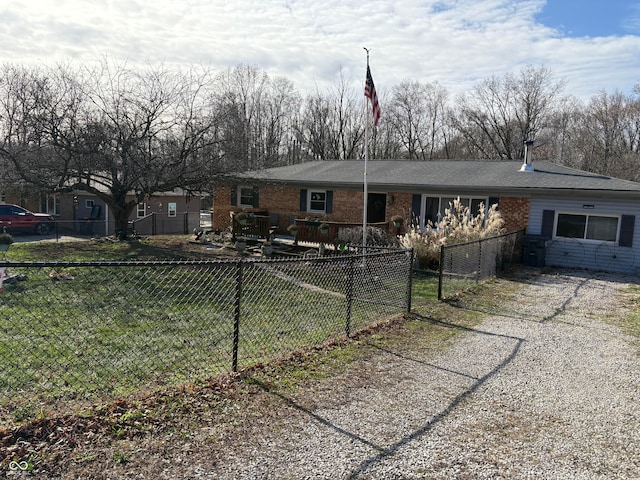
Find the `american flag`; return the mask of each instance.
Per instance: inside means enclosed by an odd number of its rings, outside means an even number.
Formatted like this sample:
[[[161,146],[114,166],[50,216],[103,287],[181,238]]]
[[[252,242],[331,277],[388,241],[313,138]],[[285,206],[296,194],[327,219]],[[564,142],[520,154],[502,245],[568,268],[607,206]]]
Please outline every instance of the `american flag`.
[[[369,66],[367,66],[366,78],[365,85],[364,93],[365,97],[369,98],[371,102],[372,108],[372,114],[374,122],[374,126],[377,126],[381,113],[377,95],[372,77]]]

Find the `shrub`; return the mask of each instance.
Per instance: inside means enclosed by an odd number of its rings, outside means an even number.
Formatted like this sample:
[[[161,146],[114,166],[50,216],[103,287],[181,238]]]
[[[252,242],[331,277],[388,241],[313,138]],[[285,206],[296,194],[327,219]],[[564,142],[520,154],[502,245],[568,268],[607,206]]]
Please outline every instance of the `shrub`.
[[[380,228],[368,226],[366,240],[367,246],[390,246],[398,243],[392,235]],[[363,232],[362,227],[352,227],[348,228],[340,229],[338,235],[338,242],[344,244],[362,245]]]
[[[484,204],[480,204],[477,216],[472,216],[468,207],[462,205],[458,198],[445,209],[445,214],[436,225],[428,221],[425,232],[415,224],[411,226],[405,234],[399,236],[400,244],[406,248],[413,248],[421,268],[437,268],[440,256],[440,249],[442,245],[463,243],[497,235],[503,232],[503,220],[495,205],[491,206],[487,211]]]
[[[0,232],[0,244],[9,245],[13,243],[14,241],[13,237],[8,233],[7,234],[6,229],[5,228],[1,234]]]

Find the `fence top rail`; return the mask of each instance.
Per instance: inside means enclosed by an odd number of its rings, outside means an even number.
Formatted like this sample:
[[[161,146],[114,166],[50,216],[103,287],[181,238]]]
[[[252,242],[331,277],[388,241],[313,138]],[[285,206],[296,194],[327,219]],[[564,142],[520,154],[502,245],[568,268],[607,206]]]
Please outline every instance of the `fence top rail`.
[[[450,244],[442,245],[442,249],[446,250],[447,249],[464,246],[490,241],[504,237],[515,236],[519,234],[524,234],[526,230],[522,228],[521,230],[513,231],[493,236],[461,243]]]
[[[221,259],[203,260],[157,260],[139,261],[133,260],[111,261],[36,261],[22,262],[0,261],[0,267],[12,268],[27,267],[43,267],[58,268],[81,267],[142,267],[165,266],[215,266],[259,263],[280,263],[307,262],[311,261],[318,262],[344,261],[350,259],[382,257],[408,253],[412,250],[403,248],[393,250],[389,249],[372,253],[357,253],[308,257],[264,258],[260,257],[252,258]]]

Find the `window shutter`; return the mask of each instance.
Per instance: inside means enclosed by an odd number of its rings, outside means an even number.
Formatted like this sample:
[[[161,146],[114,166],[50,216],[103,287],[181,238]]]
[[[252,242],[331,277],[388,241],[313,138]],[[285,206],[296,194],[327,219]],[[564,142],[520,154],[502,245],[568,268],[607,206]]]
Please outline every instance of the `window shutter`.
[[[305,189],[301,189],[300,192],[300,210],[301,212],[305,212],[307,208],[307,190]]]
[[[542,216],[541,235],[546,238],[553,238],[553,229],[555,217],[555,211],[551,210],[544,210]]]
[[[326,202],[325,211],[328,215],[329,214],[333,212],[333,191],[329,190],[327,191],[326,192]]]
[[[232,206],[236,206],[238,204],[237,195],[237,186],[232,186],[231,189],[231,204]]]
[[[635,215],[622,215],[621,220],[619,242],[620,246],[628,247],[632,247],[633,243],[633,238],[635,227]]]
[[[258,186],[254,186],[253,189],[253,206],[254,208],[258,208],[259,206],[259,188]]]
[[[418,225],[420,221],[420,212],[422,200],[422,194],[412,194],[412,201],[411,220],[412,224]]]

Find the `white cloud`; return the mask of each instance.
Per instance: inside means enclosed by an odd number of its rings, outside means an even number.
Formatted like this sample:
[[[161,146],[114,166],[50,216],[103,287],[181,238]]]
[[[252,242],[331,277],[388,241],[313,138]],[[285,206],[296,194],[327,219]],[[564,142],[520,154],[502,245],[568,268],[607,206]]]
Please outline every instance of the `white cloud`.
[[[0,60],[17,62],[46,61],[71,58],[77,61],[94,61],[102,54],[136,63],[207,63],[221,70],[242,63],[259,65],[271,75],[288,77],[303,92],[319,87],[325,88],[338,78],[340,71],[359,89],[363,80],[366,58],[363,46],[371,48],[372,70],[378,89],[389,88],[405,79],[439,83],[453,93],[467,89],[480,79],[517,70],[527,64],[548,66],[556,75],[567,79],[569,91],[583,98],[595,95],[600,89],[629,91],[639,80],[636,67],[640,62],[640,37],[633,35],[599,38],[563,38],[560,33],[537,23],[534,16],[544,7],[544,0],[409,0],[392,1],[328,0],[321,2],[309,0],[113,0],[102,2],[75,0],[23,0],[0,7],[5,29],[0,30]],[[630,31],[638,31],[637,17],[628,21]]]
[[[636,4],[629,6],[629,12],[627,16],[623,21],[623,28],[630,34],[636,35],[640,34],[640,4]]]

